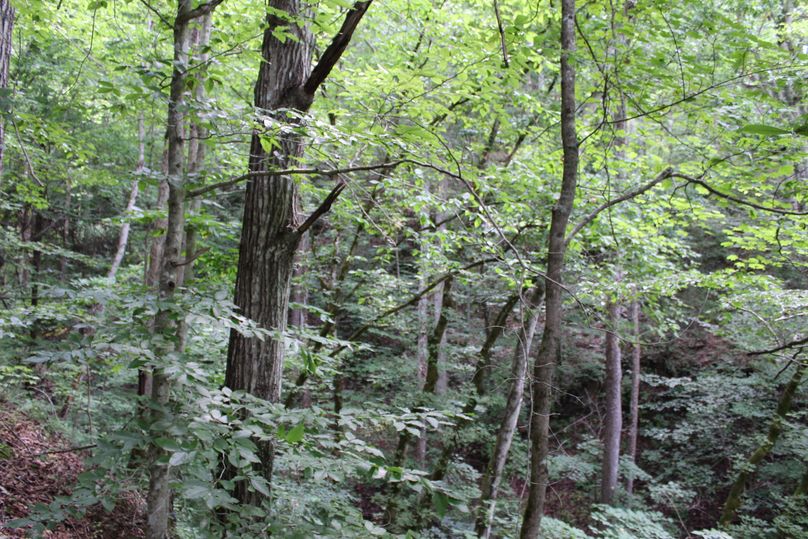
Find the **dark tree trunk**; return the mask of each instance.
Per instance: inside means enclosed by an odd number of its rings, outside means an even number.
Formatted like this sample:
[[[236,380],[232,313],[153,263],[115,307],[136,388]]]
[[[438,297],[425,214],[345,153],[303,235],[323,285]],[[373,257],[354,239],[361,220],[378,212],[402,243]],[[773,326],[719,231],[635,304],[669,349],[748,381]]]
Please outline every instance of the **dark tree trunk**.
[[[297,190],[293,177],[273,175],[271,171],[295,166],[303,152],[303,139],[296,128],[276,135],[274,151],[266,152],[257,128],[252,136],[248,166],[253,178],[248,182],[246,190],[235,292],[235,303],[242,313],[262,327],[283,335],[287,327],[289,298],[294,259],[303,229]],[[301,126],[300,113],[306,112],[312,104],[316,90],[328,75],[346,48],[356,27],[371,3],[358,1],[348,13],[339,33],[324,52],[318,65],[311,70],[311,34],[306,23],[295,24],[288,21],[307,19],[307,4],[301,0],[269,0],[270,11],[262,44],[262,59],[254,94],[255,105],[259,117],[270,116],[276,121],[292,126]],[[248,338],[233,330],[230,335],[225,382],[230,389],[243,390],[271,402],[278,402],[280,398],[285,344],[282,337]],[[273,449],[271,441],[259,444],[257,471],[270,480],[273,464]],[[234,492],[241,503],[259,504],[264,496],[249,489],[245,482],[239,482]],[[281,27],[296,37],[280,40],[275,36]]]
[[[575,18],[575,0],[561,0],[561,133],[563,148],[563,173],[559,199],[552,211],[547,260],[545,314],[545,325],[538,354],[534,364],[532,388],[533,401],[530,417],[530,439],[531,445],[530,468],[530,487],[520,534],[520,539],[534,539],[539,536],[541,519],[543,514],[548,476],[546,459],[549,453],[549,428],[554,370],[560,355],[563,326],[563,298],[562,277],[566,249],[565,236],[568,222],[574,204],[579,156],[575,122],[575,69],[571,57],[576,49]]]
[[[13,31],[13,27],[15,15],[15,11],[11,5],[10,0],[0,0],[0,89],[6,89],[8,86],[8,73],[10,60],[12,51]],[[4,125],[4,120],[2,115],[0,115],[0,178],[2,175],[5,150]]]

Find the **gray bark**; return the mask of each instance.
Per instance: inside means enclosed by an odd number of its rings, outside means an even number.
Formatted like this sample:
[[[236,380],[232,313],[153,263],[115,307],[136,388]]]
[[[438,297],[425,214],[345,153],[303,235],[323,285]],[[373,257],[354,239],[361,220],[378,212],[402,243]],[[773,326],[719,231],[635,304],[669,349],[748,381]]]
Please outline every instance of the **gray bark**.
[[[630,420],[628,436],[628,453],[632,463],[636,464],[637,458],[637,449],[639,414],[639,401],[641,358],[640,331],[640,307],[639,300],[635,299],[631,305],[631,316],[633,329],[632,364],[631,382],[630,405]],[[630,474],[627,480],[626,490],[629,495],[633,494],[634,482],[634,476]]]
[[[565,237],[568,222],[574,204],[579,156],[575,120],[575,67],[570,57],[576,49],[575,18],[575,0],[561,0],[561,135],[563,147],[563,165],[562,182],[559,199],[552,212],[547,260],[545,314],[545,325],[539,350],[533,369],[531,421],[530,487],[520,534],[520,539],[534,539],[539,536],[541,520],[543,514],[548,476],[546,459],[549,453],[549,425],[552,397],[552,386],[555,367],[561,352],[561,342],[563,327],[563,301],[562,276],[566,248]]]
[[[129,237],[130,227],[129,216],[133,210],[138,196],[138,185],[139,177],[142,173],[145,167],[145,125],[143,112],[140,112],[138,119],[138,158],[135,171],[135,178],[133,179],[126,207],[124,211],[125,219],[121,227],[117,244],[116,252],[107,276],[109,280],[114,280],[124,257]]]
[[[493,451],[481,483],[481,496],[474,529],[478,535],[487,539],[490,535],[500,484],[510,448],[516,429],[523,399],[527,366],[533,339],[541,313],[539,308],[544,295],[544,287],[540,284],[533,288],[524,313],[512,362],[507,401]]]
[[[619,317],[619,306],[613,301],[609,301],[607,305],[608,329],[605,348],[606,375],[605,386],[606,409],[603,448],[600,501],[604,504],[612,504],[617,486],[619,466],[620,444],[622,425],[621,381],[622,377],[620,344],[616,334]]]
[[[183,112],[184,108],[186,71],[188,62],[188,22],[192,7],[192,0],[178,0],[177,16],[173,27],[174,41],[173,69],[170,87],[167,122],[168,212],[164,250],[159,270],[158,292],[162,301],[170,301],[179,286],[184,227],[185,215],[185,196]],[[149,448],[149,486],[147,496],[146,539],[163,539],[169,535],[170,493],[170,467],[160,462],[166,455],[166,451],[153,443]],[[163,365],[159,364],[153,369],[152,382],[150,425],[158,425],[165,417],[165,410],[170,400],[170,379]],[[157,357],[165,357],[176,349],[179,344],[179,327],[168,310],[160,310],[155,317],[154,327],[155,333],[163,337],[161,349],[157,351]]]

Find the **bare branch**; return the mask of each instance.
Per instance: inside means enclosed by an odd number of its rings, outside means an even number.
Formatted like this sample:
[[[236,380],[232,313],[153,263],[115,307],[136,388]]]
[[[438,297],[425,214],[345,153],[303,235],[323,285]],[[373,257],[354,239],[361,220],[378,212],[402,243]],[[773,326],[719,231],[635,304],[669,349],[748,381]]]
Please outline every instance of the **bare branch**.
[[[500,42],[503,59],[504,64],[506,68],[509,67],[509,60],[506,43],[505,34],[503,23],[501,17],[497,0],[493,0],[494,11],[497,23],[497,26],[500,38]]]
[[[674,173],[670,176],[686,180],[690,184],[695,184],[702,187],[712,194],[725,199],[750,207],[763,211],[787,215],[794,215],[801,216],[808,215],[808,211],[791,210],[766,206],[755,203],[718,190],[711,186],[701,179],[678,173]]]
[[[254,178],[287,175],[309,175],[334,176],[348,173],[390,169],[406,163],[419,164],[414,161],[405,159],[373,165],[360,166],[334,169],[316,169],[312,168],[290,169],[271,171],[252,172],[238,176],[226,181],[213,184],[195,189],[186,193],[186,197],[191,198],[199,196],[215,190],[231,187],[240,183]]]
[[[318,208],[314,210],[306,220],[296,229],[295,233],[299,236],[303,235],[319,218],[330,211],[332,205],[347,186],[347,182],[341,179],[337,184],[323,201]]]
[[[341,57],[348,45],[356,28],[372,2],[372,0],[356,2],[352,8],[347,14],[339,31],[325,51],[303,87],[303,89],[308,95],[313,95],[328,76],[331,71]]]
[[[601,212],[613,206],[636,197],[646,192],[659,183],[673,174],[673,169],[668,167],[659,174],[651,181],[634,190],[628,192],[616,198],[610,200],[602,204],[592,212],[582,219],[567,236],[565,240],[565,244],[569,244],[573,237],[596,218]]]
[[[788,349],[801,348],[808,343],[808,337],[803,338],[795,340],[777,347],[770,349],[750,352],[746,354],[751,356],[769,354]]]

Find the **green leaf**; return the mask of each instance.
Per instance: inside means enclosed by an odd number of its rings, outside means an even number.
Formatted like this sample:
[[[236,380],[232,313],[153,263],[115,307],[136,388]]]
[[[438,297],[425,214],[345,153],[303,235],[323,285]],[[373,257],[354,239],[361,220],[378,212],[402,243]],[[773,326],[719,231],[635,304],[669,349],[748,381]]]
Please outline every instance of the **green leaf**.
[[[438,491],[434,491],[432,497],[434,507],[439,516],[443,517],[446,513],[449,507],[449,497],[445,493]]]
[[[285,440],[290,443],[299,443],[303,438],[305,431],[304,423],[300,423],[288,432],[285,437]]]
[[[177,442],[171,439],[161,437],[154,440],[154,444],[163,449],[170,451],[180,451],[181,447],[177,443]]]
[[[740,129],[739,132],[769,136],[777,136],[790,134],[790,131],[762,124],[748,124]]]

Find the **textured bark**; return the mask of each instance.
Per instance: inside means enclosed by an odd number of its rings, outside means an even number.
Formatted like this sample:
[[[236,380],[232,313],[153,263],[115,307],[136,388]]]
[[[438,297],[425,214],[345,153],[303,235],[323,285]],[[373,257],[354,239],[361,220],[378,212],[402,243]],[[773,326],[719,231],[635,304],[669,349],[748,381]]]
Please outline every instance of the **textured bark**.
[[[184,150],[183,116],[186,72],[188,61],[188,15],[192,8],[192,0],[178,0],[177,17],[173,28],[174,38],[173,69],[169,97],[167,123],[168,147],[167,152],[168,216],[166,229],[164,251],[160,265],[158,291],[161,300],[170,301],[179,286],[185,215],[184,166],[185,157]],[[149,486],[147,496],[146,539],[161,539],[168,537],[171,500],[170,481],[170,467],[160,462],[167,454],[165,450],[153,443],[149,448]],[[153,369],[150,414],[150,425],[155,426],[165,419],[165,414],[170,398],[170,379],[163,365],[159,364]],[[155,334],[162,336],[162,344],[156,357],[165,357],[175,351],[179,343],[179,327],[168,310],[160,310],[156,315],[154,325]],[[161,435],[159,431],[151,433],[156,436]]]
[[[296,128],[277,134],[277,147],[268,153],[264,148],[257,129],[252,136],[248,169],[253,176],[246,189],[235,291],[235,303],[242,313],[262,327],[283,335],[287,327],[290,289],[295,252],[307,222],[298,218],[299,198],[293,177],[271,174],[272,170],[291,168],[303,154],[303,139]],[[299,113],[306,112],[312,104],[316,91],[339,59],[371,2],[357,2],[348,13],[339,33],[334,39],[311,74],[311,34],[305,23],[289,23],[307,18],[307,4],[300,0],[271,0],[262,45],[262,61],[254,91],[255,106],[260,116],[271,116],[274,121],[293,126],[300,126]],[[280,398],[285,344],[283,338],[248,338],[233,330],[230,335],[225,383],[230,389],[243,390],[271,402],[278,402]],[[263,441],[259,444],[257,472],[271,479],[273,460],[273,443]],[[237,483],[234,494],[241,503],[260,504],[264,496],[252,491],[244,481]],[[283,27],[296,38],[276,39],[277,30]]]
[[[632,462],[636,464],[637,458],[637,447],[639,420],[639,401],[641,358],[640,331],[640,307],[639,300],[635,299],[631,305],[631,317],[633,329],[632,364],[630,401],[630,415],[628,437],[628,455]],[[633,494],[634,482],[634,476],[630,474],[627,480],[626,490],[629,495]]]
[[[13,31],[13,27],[15,15],[15,11],[12,6],[10,0],[0,0],[0,88],[5,90],[8,86],[8,73],[10,60],[12,51]],[[0,178],[2,175],[5,150],[4,125],[4,119],[0,115]]]
[[[604,504],[612,504],[617,486],[619,466],[620,444],[622,425],[622,410],[621,387],[622,374],[621,363],[621,351],[619,341],[615,332],[619,319],[619,306],[614,302],[610,300],[607,304],[607,314],[609,329],[606,335],[605,352],[606,373],[605,386],[606,413],[605,417],[601,482],[600,502]]]
[[[299,239],[296,233],[298,196],[293,177],[268,175],[249,180],[246,190],[235,292],[235,303],[242,313],[260,325],[281,335],[286,331],[291,277],[293,273],[294,255]],[[310,71],[311,35],[308,28],[289,24],[286,20],[270,14],[262,45],[262,61],[255,89],[255,105],[259,115],[273,116],[275,120],[294,125],[297,121],[295,116],[279,109],[307,110],[312,100],[301,91]],[[241,390],[276,403],[280,398],[285,343],[283,338],[248,338],[233,330],[229,341],[225,385],[234,390]],[[280,147],[270,153],[264,150],[258,131],[252,135],[248,167],[251,174],[293,167],[304,152],[300,135],[292,132],[278,135]],[[306,16],[304,3],[299,0],[272,0],[269,6],[294,18]],[[266,479],[271,477],[273,462],[273,445],[262,441],[257,454],[262,462],[255,467]],[[235,494],[240,502],[259,505],[264,497],[242,481],[237,484]],[[274,31],[286,25],[295,38],[281,41],[274,36]]]
[[[530,416],[530,487],[520,534],[520,539],[534,539],[539,536],[541,520],[543,514],[548,476],[546,459],[549,453],[549,424],[552,399],[552,386],[555,367],[561,352],[561,342],[563,327],[563,300],[562,277],[566,247],[565,236],[568,222],[574,204],[579,156],[575,120],[575,69],[570,57],[576,49],[575,18],[575,0],[561,0],[561,134],[563,149],[563,173],[559,199],[552,212],[547,260],[545,314],[545,324],[538,355],[534,364],[532,388],[533,405]]]
[[[512,362],[510,377],[510,384],[506,403],[493,451],[482,480],[480,503],[475,521],[475,530],[479,537],[490,538],[492,520],[494,515],[499,489],[511,444],[515,433],[522,405],[528,361],[534,336],[540,317],[540,307],[544,294],[544,285],[537,285],[532,290],[524,313]]]
[[[740,505],[748,482],[755,472],[757,467],[770,453],[782,433],[786,417],[791,409],[793,399],[808,368],[798,363],[794,373],[781,394],[775,414],[769,426],[766,437],[752,454],[744,465],[730,488],[719,522],[720,526],[725,527],[731,524]]]
[[[142,174],[145,167],[145,125],[143,112],[140,112],[138,120],[138,158],[135,171],[135,179],[133,179],[126,207],[124,211],[124,220],[119,233],[119,237],[115,254],[107,276],[109,279],[114,280],[117,272],[123,260],[127,246],[130,228],[129,216],[134,208],[138,194],[138,178]]]

